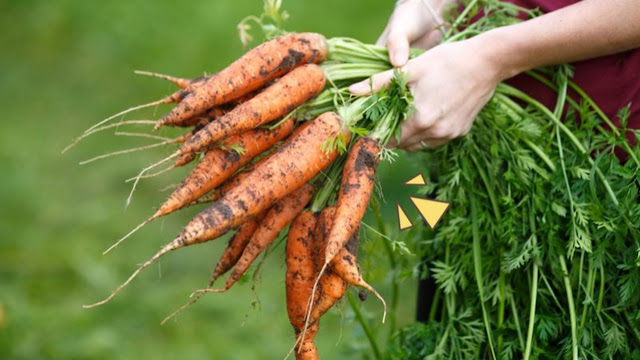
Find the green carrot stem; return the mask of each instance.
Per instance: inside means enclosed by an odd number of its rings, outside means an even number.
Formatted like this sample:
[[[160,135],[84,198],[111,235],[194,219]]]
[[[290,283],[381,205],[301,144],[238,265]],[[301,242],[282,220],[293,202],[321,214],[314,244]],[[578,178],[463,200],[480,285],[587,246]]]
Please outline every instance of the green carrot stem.
[[[470,198],[471,208],[472,231],[473,243],[473,258],[476,282],[479,294],[483,316],[484,323],[489,345],[493,359],[497,359],[494,347],[490,324],[489,317],[485,304],[484,290],[482,270],[482,260],[480,240],[480,236],[478,226],[478,211],[475,199],[472,195]]]
[[[370,345],[376,359],[381,360],[383,359],[374,335],[368,323],[364,317],[358,305],[352,295],[351,292],[347,292],[347,298],[350,305],[354,312],[356,318],[360,324],[366,336],[369,341]]]
[[[564,284],[567,297],[567,305],[569,309],[571,328],[572,354],[573,360],[578,360],[578,351],[577,328],[576,315],[575,311],[573,295],[568,271],[566,261],[564,255],[560,255],[559,260],[562,272],[563,272]]]

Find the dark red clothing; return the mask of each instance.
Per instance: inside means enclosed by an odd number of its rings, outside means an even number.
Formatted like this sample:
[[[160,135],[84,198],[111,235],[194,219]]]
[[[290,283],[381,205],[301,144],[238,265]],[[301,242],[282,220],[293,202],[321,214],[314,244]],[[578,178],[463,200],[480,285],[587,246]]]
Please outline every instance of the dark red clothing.
[[[617,111],[631,103],[631,113],[628,124],[629,128],[640,129],[640,48],[613,55],[573,63],[575,71],[573,81],[582,88],[609,117],[618,125],[618,121],[616,117]],[[552,109],[555,105],[556,95],[545,86],[525,75],[520,75],[507,82],[521,89],[527,89],[525,91]],[[517,5],[528,8],[538,8],[544,12],[550,12],[576,3],[581,0],[505,0]],[[632,136],[628,134],[631,141]]]

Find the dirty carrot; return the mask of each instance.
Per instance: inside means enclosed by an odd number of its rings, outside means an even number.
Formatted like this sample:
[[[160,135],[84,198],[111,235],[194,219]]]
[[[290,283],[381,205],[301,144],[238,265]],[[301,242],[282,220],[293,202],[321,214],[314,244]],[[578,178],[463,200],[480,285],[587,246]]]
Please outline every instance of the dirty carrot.
[[[330,164],[338,155],[338,149],[323,150],[324,140],[336,137],[342,133],[347,139],[349,135],[343,128],[343,122],[340,116],[332,112],[327,112],[316,118],[295,137],[287,141],[262,163],[253,169],[239,185],[231,189],[208,208],[196,215],[176,238],[139,267],[129,278],[105,299],[85,307],[92,307],[106,303],[125,287],[144,269],[168,252],[187,246],[214,239],[268,208],[276,201],[304,185]]]
[[[316,272],[313,260],[313,234],[316,224],[316,214],[307,211],[300,214],[293,222],[288,233],[286,249],[286,297],[287,313],[291,324],[295,331],[296,337],[301,344],[300,350],[296,352],[296,359],[318,359],[317,350],[313,341],[318,329],[318,323],[311,325],[302,339],[301,334],[305,321],[305,314],[306,306],[310,298]]]
[[[236,264],[246,246],[249,242],[258,227],[269,211],[265,211],[254,218],[250,219],[239,227],[237,231],[229,241],[227,246],[216,265],[208,283],[208,288],[210,288],[218,278],[224,274]],[[196,303],[206,292],[199,292],[191,296],[193,297],[190,300],[165,318],[161,323],[162,325],[185,309]]]
[[[293,127],[293,120],[289,119],[273,130],[258,128],[230,138],[219,148],[212,149],[206,152],[202,159],[183,182],[178,186],[154,214],[119,240],[106,251],[107,252],[117,246],[136,231],[153,220],[178,210],[190,204],[226,180],[239,169],[250,161],[256,156],[270,148],[289,134]],[[237,148],[242,148],[241,154]],[[233,150],[232,146],[238,147]],[[181,160],[179,157],[176,161]]]
[[[193,93],[187,96],[169,113],[161,118],[171,122],[175,119],[185,119],[203,112],[208,108],[232,101],[250,92],[261,88],[269,82],[282,76],[297,67],[306,63],[320,63],[326,58],[328,50],[327,42],[323,35],[311,33],[285,34],[284,35],[262,44],[245,54],[226,68],[210,78],[203,84],[195,89],[189,85],[185,90]]]
[[[378,154],[381,150],[381,146],[377,141],[364,136],[356,141],[349,153],[343,171],[343,176],[336,206],[335,221],[328,236],[324,262],[328,264],[345,245],[353,233],[357,230],[366,211],[374,185],[375,173],[379,160]]]
[[[196,126],[203,126],[216,119],[224,115],[229,112],[232,108],[224,105],[220,106],[214,107],[208,110],[203,114],[199,114],[186,119],[172,121],[158,120],[155,124],[153,129],[156,130],[163,126],[181,127]]]
[[[339,276],[335,274],[331,265],[327,270],[323,266],[324,274],[320,273],[320,265],[324,265],[322,261],[328,239],[328,236],[333,225],[336,210],[335,207],[327,207],[319,215],[314,233],[314,266],[316,273],[316,282],[318,283],[313,285],[310,300],[307,306],[308,310],[306,314],[305,324],[302,331],[302,339],[304,339],[310,327],[314,324],[338,301],[344,296],[348,284]],[[301,346],[297,350],[299,351],[303,350]]]
[[[212,149],[206,152],[203,157],[190,174],[176,190],[170,195],[168,200],[160,207],[154,216],[159,217],[185,206],[208,192],[223,182],[258,155],[272,147],[290,133],[293,127],[293,120],[289,119],[274,130],[270,130],[262,128],[253,129],[241,134],[231,137],[224,142],[221,148]]]
[[[238,133],[246,131],[271,121],[284,117],[294,109],[319,93],[325,85],[325,78],[322,69],[314,64],[308,64],[295,69],[283,77],[278,81],[251,99],[239,105],[223,116],[211,122],[180,147],[180,154],[198,151],[219,140]]]
[[[386,302],[382,297],[372,286],[365,282],[360,272],[356,261],[359,241],[359,229],[357,229],[351,236],[347,243],[331,261],[330,266],[333,272],[339,276],[350,285],[361,287],[374,294],[381,302],[383,306],[383,315],[382,322],[384,323],[387,309]]]
[[[224,287],[223,291],[227,290],[243,276],[253,262],[265,248],[266,248],[277,238],[279,234],[303,209],[311,199],[315,190],[312,185],[307,184],[275,203],[252,237],[235,266]]]

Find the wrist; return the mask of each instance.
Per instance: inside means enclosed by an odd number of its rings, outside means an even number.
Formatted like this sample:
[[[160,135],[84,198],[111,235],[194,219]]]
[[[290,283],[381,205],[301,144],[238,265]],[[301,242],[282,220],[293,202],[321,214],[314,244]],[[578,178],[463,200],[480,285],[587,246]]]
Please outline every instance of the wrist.
[[[532,57],[528,56],[517,39],[517,31],[510,26],[494,29],[467,40],[477,49],[477,54],[484,59],[499,82],[504,81],[536,66],[531,63]]]

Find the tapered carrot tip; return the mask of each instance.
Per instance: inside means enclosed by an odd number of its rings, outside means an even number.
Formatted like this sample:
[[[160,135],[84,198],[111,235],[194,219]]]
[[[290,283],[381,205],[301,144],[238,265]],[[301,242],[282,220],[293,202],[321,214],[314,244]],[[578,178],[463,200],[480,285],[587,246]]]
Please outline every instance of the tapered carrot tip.
[[[162,117],[164,118],[159,119],[156,123],[153,128],[153,130],[157,130],[166,124],[167,124],[167,122],[166,118]]]
[[[182,238],[178,237],[164,247],[159,251],[150,259],[135,270],[126,281],[122,284],[107,297],[103,300],[92,304],[84,305],[83,304],[83,308],[91,308],[102,305],[110,301],[114,297],[130,283],[140,272],[153,263],[162,256],[168,252],[172,251],[181,247],[183,242]]]
[[[191,79],[180,78],[164,74],[154,72],[135,70],[134,73],[138,75],[142,75],[147,76],[154,77],[166,80],[173,83],[181,88],[186,88],[191,83]]]
[[[225,286],[224,288],[212,289],[208,288],[204,289],[200,289],[193,292],[190,296],[191,297],[197,296],[198,297],[206,293],[222,293],[227,291],[228,289],[229,288]]]

